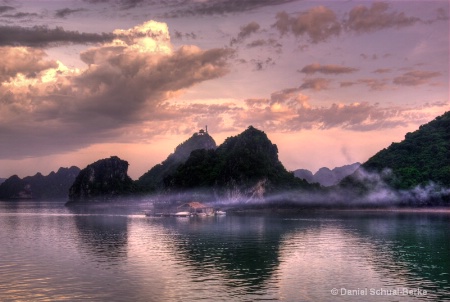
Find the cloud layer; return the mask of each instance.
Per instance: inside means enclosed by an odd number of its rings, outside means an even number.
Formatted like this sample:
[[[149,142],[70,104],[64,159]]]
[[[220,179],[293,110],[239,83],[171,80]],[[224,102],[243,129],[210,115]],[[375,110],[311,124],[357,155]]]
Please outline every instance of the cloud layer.
[[[67,31],[60,27],[53,28],[53,29],[46,26],[34,26],[30,28],[17,26],[0,26],[0,46],[17,46],[40,47],[55,46],[65,44],[78,44],[101,43],[112,41],[115,37],[112,33],[103,33],[99,34],[95,33],[81,33],[77,31]]]
[[[338,35],[341,31],[341,25],[334,11],[324,6],[319,6],[293,16],[285,12],[281,12],[276,15],[276,21],[273,26],[283,35],[288,33],[292,33],[296,36],[308,36],[312,43],[318,43],[327,40],[329,37]]]
[[[173,51],[167,27],[164,23],[151,21],[127,30],[118,30],[113,33],[120,38],[83,52],[80,57],[88,66],[83,70],[71,70],[59,62],[48,60],[44,51],[37,49],[22,47],[1,47],[0,52],[9,60],[0,62],[1,77],[0,96],[0,140],[10,142],[16,148],[5,148],[0,151],[0,157],[27,156],[72,150],[96,142],[106,141],[115,137],[119,140],[124,131],[133,125],[168,119],[161,107],[165,101],[197,83],[223,76],[228,72],[227,59],[233,52],[228,49],[216,49],[202,50],[194,46],[183,46]]]
[[[337,65],[327,65],[315,64],[311,64],[304,67],[299,71],[308,75],[316,73],[331,74],[342,74],[351,73],[356,71],[359,69]]]
[[[317,6],[305,11],[298,13],[290,14],[284,11],[280,12],[276,15],[276,22],[272,25],[281,35],[292,34],[297,37],[305,36],[313,43],[317,43],[326,41],[332,37],[339,36],[343,31],[363,34],[389,28],[400,28],[426,22],[417,17],[407,16],[404,12],[389,11],[390,5],[385,2],[373,2],[370,7],[363,5],[358,5],[354,7],[348,12],[348,16],[344,18],[339,18],[333,10],[324,6]],[[436,20],[440,20],[446,17],[436,17]],[[438,16],[445,16],[442,12]]]
[[[250,99],[246,100],[247,109],[236,112],[235,121],[237,126],[243,127],[250,124],[265,129],[275,131],[298,131],[308,129],[325,129],[338,128],[356,131],[370,131],[380,129],[386,129],[401,126],[405,126],[411,121],[426,121],[430,118],[418,108],[408,108],[396,106],[389,106],[383,107],[378,104],[373,105],[367,102],[345,104],[341,103],[334,103],[327,107],[312,105],[309,97],[301,92],[304,87],[286,89],[273,93],[269,99]]]

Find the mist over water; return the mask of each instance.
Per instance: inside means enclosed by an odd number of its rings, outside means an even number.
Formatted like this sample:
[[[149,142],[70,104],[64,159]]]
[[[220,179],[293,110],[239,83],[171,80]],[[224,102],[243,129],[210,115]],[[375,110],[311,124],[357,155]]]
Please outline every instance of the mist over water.
[[[259,181],[252,187],[243,189],[236,186],[218,190],[218,188],[178,191],[167,192],[140,196],[139,200],[162,205],[178,205],[194,201],[199,201],[220,208],[231,208],[244,206],[271,207],[307,206],[312,207],[385,207],[410,206],[414,207],[421,206],[446,206],[450,197],[450,189],[432,182],[409,189],[393,189],[386,180],[394,176],[388,168],[379,173],[368,172],[361,168],[352,176],[350,184],[327,187],[311,190],[292,190],[273,193],[267,193],[264,186],[268,182],[263,180]]]
[[[135,200],[121,203],[67,207],[61,202],[32,201],[0,202],[0,301],[7,301],[212,301],[253,301],[257,300],[286,301],[433,301],[450,299],[450,248],[448,239],[449,213],[369,211],[306,211],[293,214],[228,214],[220,217],[168,218],[145,217],[141,212],[151,203]],[[429,291],[426,296],[381,297],[377,296],[331,296],[332,288],[356,289],[365,287],[378,289],[419,288]]]

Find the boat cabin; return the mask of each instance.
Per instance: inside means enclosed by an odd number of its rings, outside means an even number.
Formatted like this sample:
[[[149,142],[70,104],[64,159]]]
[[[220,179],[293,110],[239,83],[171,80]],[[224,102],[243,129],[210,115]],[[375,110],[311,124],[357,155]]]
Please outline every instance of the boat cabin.
[[[208,215],[206,216],[214,215],[214,211],[213,207],[210,207],[196,201],[186,203],[179,206],[176,208],[180,211],[187,211],[194,215]]]

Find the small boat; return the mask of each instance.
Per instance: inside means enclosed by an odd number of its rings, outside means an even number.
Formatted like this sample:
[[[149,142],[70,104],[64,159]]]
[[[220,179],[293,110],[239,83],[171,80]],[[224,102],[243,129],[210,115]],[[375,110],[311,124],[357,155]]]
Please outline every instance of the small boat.
[[[226,212],[224,211],[219,210],[214,213],[219,216],[226,215]]]
[[[186,211],[181,211],[183,212],[177,212],[173,215],[176,217],[188,217],[190,216],[190,212]]]

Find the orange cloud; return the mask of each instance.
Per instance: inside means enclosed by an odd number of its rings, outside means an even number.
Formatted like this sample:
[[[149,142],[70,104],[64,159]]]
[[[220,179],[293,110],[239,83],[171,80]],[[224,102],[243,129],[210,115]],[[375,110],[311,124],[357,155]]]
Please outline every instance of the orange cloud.
[[[16,157],[45,154],[76,149],[94,143],[98,143],[113,139],[118,141],[130,127],[151,121],[160,121],[165,119],[161,107],[165,101],[197,83],[224,76],[228,71],[227,59],[232,54],[231,50],[222,48],[203,50],[194,46],[184,46],[174,50],[170,42],[167,26],[163,23],[150,21],[130,29],[113,31],[117,38],[110,43],[106,43],[83,52],[80,58],[89,65],[83,70],[71,70],[60,63],[46,59],[45,51],[27,48],[8,47],[0,49],[8,60],[0,62],[1,83],[0,90],[0,141],[7,141],[11,148],[0,149],[0,157]],[[160,122],[153,125],[164,132]]]

